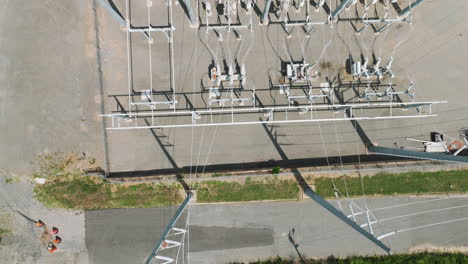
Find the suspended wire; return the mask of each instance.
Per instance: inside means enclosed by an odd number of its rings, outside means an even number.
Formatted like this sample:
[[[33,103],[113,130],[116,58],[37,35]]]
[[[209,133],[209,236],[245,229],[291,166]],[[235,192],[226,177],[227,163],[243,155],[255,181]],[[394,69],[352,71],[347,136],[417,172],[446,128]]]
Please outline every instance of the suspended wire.
[[[194,48],[194,63],[192,67],[193,73],[193,79],[192,98],[192,102],[196,101],[195,100],[195,96],[196,86],[197,74],[196,70],[198,63],[197,64],[198,56],[197,58],[198,45],[198,41],[195,41]],[[193,158],[194,136],[194,131],[195,127],[193,125],[191,128],[191,133],[190,156],[190,161],[189,182],[188,184],[190,189],[193,189]],[[188,206],[186,226],[187,234],[187,258],[186,256],[187,263],[190,263],[189,258],[190,260],[190,222],[192,206],[192,203],[189,203]],[[200,40],[203,43],[200,38],[199,34],[200,28],[198,28],[195,34],[196,34],[195,38]],[[199,10],[199,1],[196,1],[197,10]],[[185,262],[185,257],[184,260]],[[213,53],[212,54],[213,57]]]
[[[254,43],[254,34],[252,30],[251,33],[251,42],[245,54],[242,58],[240,62],[242,63],[240,64],[244,64],[246,59],[252,48]],[[251,12],[253,12],[252,10]]]
[[[334,120],[332,122],[333,124],[336,144],[337,150],[339,157],[340,167],[342,171],[344,170],[340,143],[338,136],[336,125],[336,121]],[[349,193],[347,181],[346,176],[343,177],[346,195],[348,199],[349,199]],[[350,205],[350,209],[354,220],[354,214],[353,209],[352,211],[353,204],[359,208],[362,213],[362,209],[353,202],[350,200],[347,201],[350,203],[354,203]],[[361,189],[364,197],[364,186],[362,178],[362,174],[358,173],[360,177],[361,181]],[[330,76],[328,63],[326,63],[326,68],[328,78]],[[334,31],[332,27],[329,28],[330,32],[330,38],[332,38],[333,34]],[[335,54],[338,56],[339,53],[337,45],[335,45]],[[333,177],[332,178],[332,183],[335,190],[339,192],[336,188]],[[369,212],[369,211],[366,200],[364,200],[365,204],[366,211]],[[326,52],[325,54],[325,61],[328,62]],[[332,113],[333,119],[335,118],[335,115],[333,111]],[[360,158],[358,155],[359,166],[360,168]],[[347,13],[349,18],[349,10],[346,10]],[[339,36],[338,29],[335,33]],[[348,47],[348,52],[350,52],[349,47],[350,46],[344,45]],[[376,219],[377,219],[373,214],[371,215]],[[333,84],[329,84],[332,86],[333,88]],[[368,229],[371,229],[370,225]],[[357,40],[357,36],[356,39]]]
[[[337,149],[339,157],[340,166],[341,170],[344,170],[343,165],[342,157],[341,152],[341,147],[339,143],[338,135],[336,125],[336,121],[334,120],[332,122],[334,128],[334,132]],[[349,193],[347,185],[346,177],[343,177],[344,181],[345,189],[347,197],[349,198]],[[339,46],[335,45],[335,53],[337,57],[338,55],[338,47]],[[330,35],[332,38],[333,34],[333,31],[331,27],[330,28]],[[328,63],[326,63],[326,67],[328,76],[329,76]],[[335,118],[335,114],[333,110],[332,113],[333,119],[336,119]],[[348,14],[349,17],[349,10],[345,10]],[[336,32],[337,36],[338,34],[338,29]],[[333,84],[331,84],[332,88],[333,90]],[[327,62],[328,61],[326,57],[325,56]]]
[[[206,156],[205,160],[200,177],[203,177],[205,173],[205,170],[208,163],[208,160],[210,156],[215,138],[216,138],[217,131],[219,127],[220,126],[215,126],[215,129],[211,138],[211,141],[207,153],[206,151]],[[231,48],[229,44],[230,42],[231,34],[226,34],[228,35],[227,40],[227,46],[229,54],[230,54],[230,52]],[[252,33],[252,40],[251,44],[249,48],[244,56],[244,58],[247,57],[248,53],[249,53],[252,46],[253,40],[254,42],[253,35]],[[221,108],[221,110],[223,110],[225,106],[225,104],[223,104]],[[221,118],[221,115],[218,116],[218,123]],[[230,3],[229,0],[228,3]],[[230,87],[231,89],[233,88],[231,87]]]
[[[209,144],[208,151],[204,153],[206,155],[201,172],[201,174],[198,174],[198,169],[200,162],[202,147],[204,141],[205,127],[203,127],[202,131],[201,140],[198,149],[197,161],[195,167],[195,177],[204,177],[206,168],[211,153],[216,136],[217,132],[219,126],[215,126],[215,129],[213,135]],[[192,127],[191,159],[190,162],[191,163],[190,178],[191,188],[193,188],[192,175],[193,177],[193,149],[194,131],[194,127]],[[227,46],[230,65],[232,65],[231,51],[230,42],[231,38],[231,34],[227,33]],[[192,205],[190,204],[188,209],[187,230],[187,240],[190,241],[189,223],[190,219],[190,214],[192,209]],[[209,50],[212,55],[214,61],[217,62],[217,52],[215,53],[210,49],[208,42],[209,38],[205,44],[205,47]],[[189,261],[189,254],[190,250],[189,246],[189,242],[187,242],[187,261]],[[196,79],[196,75],[194,70],[194,74],[193,89],[195,93]],[[236,53],[236,58],[240,52],[242,45],[242,41]],[[252,42],[247,53],[244,57],[245,58],[250,50],[253,44],[253,33],[252,35]],[[218,42],[217,47],[223,50],[223,46]],[[213,117],[211,113],[209,117],[211,120],[213,123]],[[220,109],[224,109],[225,104],[224,103]],[[221,115],[218,116],[218,122],[221,118]],[[195,52],[196,54],[197,45],[195,45]],[[197,64],[195,63],[194,67],[197,67]],[[197,33],[198,36],[198,30]]]
[[[326,158],[327,166],[330,172],[331,172],[330,162],[329,159],[327,150],[325,146],[325,140],[324,140],[321,126],[320,122],[317,122],[319,130],[319,132],[322,144],[322,148]],[[326,59],[326,51],[328,47],[331,43],[332,42],[331,35],[327,45],[325,42],[325,33],[323,27],[321,27],[322,31],[322,41],[324,46],[322,50],[320,57],[316,60],[319,61],[323,55]],[[323,21],[323,15],[321,11],[320,14],[321,21]],[[329,75],[328,68],[327,66],[327,68],[327,79]],[[315,109],[316,116],[318,116],[318,111]],[[331,0],[329,0],[329,5],[331,8]],[[332,183],[334,186],[334,180],[332,176]],[[311,109],[311,114],[315,110]],[[313,105],[313,101],[311,101],[311,106]]]

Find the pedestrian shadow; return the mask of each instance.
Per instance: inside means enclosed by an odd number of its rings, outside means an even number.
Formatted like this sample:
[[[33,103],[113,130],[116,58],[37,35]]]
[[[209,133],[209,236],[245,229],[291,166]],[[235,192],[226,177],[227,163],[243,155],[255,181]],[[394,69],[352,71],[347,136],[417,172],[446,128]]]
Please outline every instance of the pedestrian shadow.
[[[298,248],[299,248],[299,244],[297,243],[296,242],[294,238],[295,230],[295,228],[293,228],[289,231],[288,235],[288,239],[291,243],[295,249],[302,263],[305,264],[306,262],[305,258],[303,256],[300,252]]]

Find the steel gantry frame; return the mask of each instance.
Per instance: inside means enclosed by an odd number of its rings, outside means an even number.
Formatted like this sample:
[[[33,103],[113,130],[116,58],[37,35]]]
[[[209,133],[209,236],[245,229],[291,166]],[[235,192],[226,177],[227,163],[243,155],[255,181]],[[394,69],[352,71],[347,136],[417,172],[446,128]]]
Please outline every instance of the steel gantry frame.
[[[128,111],[102,115],[112,120],[110,129],[120,130],[125,129],[139,129],[175,127],[225,126],[259,124],[289,123],[371,120],[433,117],[437,115],[432,113],[432,105],[446,103],[445,101],[426,101],[420,102],[414,101],[414,94],[410,94],[410,88],[403,92],[395,92],[390,84],[384,95],[390,98],[390,102],[344,103],[338,104],[334,102],[335,88],[330,83],[325,87],[321,87],[321,94],[316,95],[312,93],[313,88],[307,78],[309,91],[303,96],[289,94],[289,87],[280,90],[288,96],[288,106],[278,106],[266,107],[258,102],[254,88],[251,97],[241,98],[236,95],[233,89],[229,90],[230,98],[221,98],[216,89],[211,87],[209,91],[209,107],[202,109],[179,110],[177,107],[176,94],[174,83],[173,46],[172,34],[175,29],[172,24],[172,0],[166,0],[169,16],[169,26],[152,27],[150,16],[151,1],[147,1],[148,19],[148,26],[136,28],[131,25],[129,13],[129,0],[126,0],[126,14],[124,19],[109,3],[105,4],[105,0],[100,0],[103,5],[123,27],[127,34],[127,45],[129,78]],[[131,72],[131,53],[129,49],[130,33],[143,33],[148,40],[150,62],[149,67],[152,74],[151,52],[153,43],[152,32],[162,32],[167,36],[170,47],[171,87],[174,95],[165,101],[155,101],[152,77],[150,76],[150,89],[139,92],[141,101],[135,101]],[[347,199],[351,213],[348,217],[308,187],[304,189],[304,193],[323,207],[384,250],[390,254],[390,249],[379,240],[396,233],[397,231],[375,237],[372,225],[378,221],[369,209],[363,210],[352,201]],[[191,201],[193,194],[188,191],[187,196],[170,221],[145,263],[149,264],[156,260],[171,264],[176,259],[163,255],[164,249],[181,248],[186,230],[174,226]],[[229,16],[227,24],[211,25],[207,21],[206,25],[207,30],[227,30],[248,29],[252,30],[252,15],[250,14],[249,26],[239,25],[232,25]],[[331,13],[328,20],[319,24],[331,24],[338,21],[339,16],[345,8],[357,2],[352,0],[343,0]],[[307,16],[305,21],[290,21],[287,17],[283,23],[289,36],[288,27],[302,26],[307,28],[310,35],[313,23],[309,20],[309,4],[307,0]],[[196,18],[190,4],[190,0],[179,0],[186,7],[192,25],[197,23]],[[326,112],[341,112],[345,115],[340,118],[326,118],[317,116],[317,111]],[[402,20],[406,18],[413,8],[424,1],[417,0],[408,7],[402,10],[399,15]],[[393,96],[404,93],[412,96],[413,102],[393,102]],[[366,223],[361,225],[357,224],[355,217],[358,213],[366,215]],[[414,115],[408,115],[392,112],[398,110],[404,111],[411,108],[419,112]],[[271,0],[267,0],[262,20],[264,23],[268,15]],[[390,109],[389,113],[384,115],[367,114],[380,109]],[[360,22],[369,23],[380,22],[393,23],[388,20],[367,20],[363,18]],[[138,124],[138,119],[151,118],[152,122],[145,125]],[[308,99],[306,104],[290,104],[300,98]],[[182,235],[182,242],[167,238],[172,236]],[[315,104],[314,99],[321,99],[329,101],[322,104]],[[149,109],[133,111],[132,106],[137,107],[144,106]],[[175,124],[168,124],[164,122],[164,118],[175,120]],[[155,108],[160,105],[169,106],[171,110]],[[213,121],[213,116],[225,117],[224,120]],[[251,100],[252,106],[246,107],[242,104]],[[215,103],[222,105],[221,109],[211,106]],[[342,194],[335,188],[337,198]],[[368,101],[372,94],[368,93],[365,97]],[[224,109],[225,103],[230,103],[230,107]],[[376,151],[371,145],[368,149]],[[229,7],[230,0],[225,0]],[[359,213],[353,212],[356,207]],[[342,204],[338,201],[340,209]],[[370,231],[365,230],[366,225]],[[261,119],[266,116],[266,120]],[[403,232],[408,230],[399,230]]]
[[[288,95],[288,106],[278,106],[266,107],[256,100],[255,90],[253,96],[247,99],[236,98],[231,91],[231,98],[222,99],[213,97],[212,92],[209,98],[210,103],[208,109],[200,109],[193,107],[189,110],[180,110],[177,105],[175,85],[172,33],[175,29],[172,23],[172,0],[166,0],[169,16],[169,25],[156,27],[152,26],[150,12],[152,1],[147,0],[148,20],[148,26],[136,28],[132,26],[129,11],[129,0],[125,0],[126,6],[125,19],[106,0],[100,0],[104,7],[118,20],[121,25],[125,22],[124,29],[127,33],[128,77],[128,109],[123,109],[118,113],[113,113],[102,115],[111,119],[111,126],[107,129],[131,129],[177,127],[182,127],[242,125],[269,123],[292,123],[352,120],[370,120],[426,117],[437,116],[432,113],[432,104],[445,103],[440,101],[416,102],[412,96],[413,101],[409,103],[403,103],[397,102],[357,104],[335,105],[333,98],[333,88],[326,94],[313,94],[309,82],[309,93],[305,95],[292,95],[288,93],[289,89],[283,89]],[[152,32],[162,32],[167,36],[170,48],[170,87],[172,95],[164,91],[165,100],[156,100],[161,94],[153,88],[151,52],[153,43]],[[132,33],[144,33],[148,40],[149,64],[150,79],[148,89],[137,92],[133,89],[132,69],[130,43]],[[360,112],[360,115],[351,119],[346,116],[342,118],[330,118],[314,116],[313,112],[318,110],[333,112],[341,111]],[[239,10],[238,3],[230,0],[223,0],[226,6],[228,23],[215,26],[203,25],[207,27],[207,32],[211,29],[220,29],[231,30],[231,5],[236,5],[235,12]],[[388,73],[392,78],[394,74],[390,71],[391,59],[388,65],[380,69],[376,64],[372,70],[359,71],[359,76],[364,74],[368,76],[374,72],[380,78],[382,74]],[[356,3],[356,1],[343,0],[330,15],[334,19],[348,6]],[[213,101],[222,102],[231,102],[230,109],[217,109],[211,107]],[[369,114],[374,108],[390,108],[390,113],[386,115],[377,115]],[[413,107],[420,112],[414,116],[401,113],[393,113],[395,109],[406,110]],[[223,116],[231,120],[212,121],[212,115]],[[322,105],[314,103],[315,99],[328,99],[329,103]],[[167,124],[163,121],[166,116],[176,120],[175,124]],[[392,97],[399,92],[387,89],[384,94]],[[296,105],[298,98],[308,98],[306,104]],[[139,124],[137,120],[150,118],[151,122],[144,125]],[[249,14],[249,26],[243,26],[252,30],[252,12]],[[253,105],[249,107],[242,106],[245,101],[252,101]],[[418,5],[423,1],[417,1],[408,7],[408,10]],[[367,90],[363,97],[369,99],[373,94]],[[258,121],[258,117],[269,117],[264,121]],[[306,0],[307,13],[308,18],[309,4]],[[271,1],[265,1],[267,7]],[[427,111],[419,111],[423,108],[427,108]],[[401,14],[405,14],[405,8]]]
[[[123,18],[120,12],[111,1],[105,0],[99,0],[103,7],[118,21],[122,28],[126,33],[127,58],[128,100],[128,109],[123,110],[130,115],[135,111],[144,109],[153,112],[160,106],[175,110],[177,104],[176,97],[174,70],[174,61],[173,32],[175,28],[173,25],[172,4],[172,0],[167,0],[163,3],[156,3],[166,5],[168,13],[168,25],[156,26],[152,26],[151,15],[151,9],[153,5],[153,1],[149,0],[145,0],[147,12],[147,26],[139,27],[133,27],[130,12],[130,0],[125,0],[125,15]],[[161,33],[166,37],[169,44],[170,89],[172,92],[172,96],[165,93],[165,100],[157,100],[158,90],[154,84],[153,79],[153,66],[152,57],[154,41],[154,33]],[[132,51],[131,49],[132,33],[143,33],[147,40],[148,47],[149,88],[138,91],[135,91],[133,81]]]
[[[252,18],[252,10],[251,12],[252,5],[251,0],[248,0],[247,10],[251,9],[247,13],[249,20],[247,25],[242,24],[239,18],[238,12],[240,8],[239,1],[235,0],[217,0],[218,2],[222,2],[224,7],[223,10],[223,14],[217,14],[218,19],[217,20],[218,23],[209,23],[209,16],[211,16],[211,6],[207,1],[205,4],[205,24],[200,24],[199,27],[205,27],[207,35],[210,31],[216,31],[218,32],[220,41],[222,40],[222,33],[218,31],[224,31],[228,33],[232,31],[236,34],[237,39],[242,39],[241,30],[248,30],[253,31]],[[226,17],[226,23],[221,22],[221,17]],[[237,21],[233,21],[233,16],[239,20]]]
[[[171,128],[217,126],[247,125],[264,124],[287,123],[325,122],[336,121],[361,120],[403,119],[408,118],[420,118],[433,117],[438,115],[432,113],[432,105],[446,103],[446,101],[435,101],[419,102],[415,101],[406,103],[396,102],[371,103],[339,104],[332,105],[328,104],[314,104],[298,106],[258,107],[248,107],[234,108],[233,103],[229,109],[213,109],[182,111],[157,111],[145,112],[104,114],[103,116],[111,119],[111,127],[106,128],[112,130],[118,130],[160,128]],[[344,116],[340,118],[321,118],[314,115],[317,110],[324,111],[360,113],[362,115],[355,117],[350,117]],[[385,115],[379,116],[363,115],[364,111],[369,110],[382,109],[382,108],[394,110]],[[418,109],[418,114],[414,115],[395,114],[394,111],[399,110],[403,111],[411,109]],[[158,118],[163,119],[168,117],[173,120],[180,119],[174,124],[170,124],[158,123]],[[213,115],[226,117],[228,121],[215,120],[211,118]],[[142,122],[138,123],[138,119],[144,119],[149,118],[153,121],[151,125]],[[268,117],[268,119],[263,121],[258,120],[259,117]],[[245,121],[247,115],[250,120]],[[292,116],[295,112],[298,115]],[[307,112],[311,113],[306,115]]]
[[[282,6],[283,20],[279,22],[269,22],[269,15],[272,5],[272,0],[266,0],[261,16],[261,21],[263,25],[268,25],[271,23],[280,23],[290,35],[289,28],[299,26],[304,27],[305,31],[312,31],[316,25],[326,25],[333,26],[333,24],[341,21],[346,22],[351,22],[355,21],[364,24],[361,28],[355,28],[356,34],[359,34],[370,25],[377,24],[381,25],[374,29],[376,35],[382,32],[393,24],[398,23],[410,23],[411,21],[409,17],[413,9],[420,5],[425,0],[416,0],[403,9],[397,11],[396,17],[392,18],[389,17],[390,9],[391,4],[397,4],[397,0],[386,0],[382,2],[375,0],[369,0],[359,1],[363,4],[364,11],[361,16],[356,17],[340,18],[341,13],[359,2],[355,0],[341,0],[334,9],[329,11],[329,13],[327,21],[322,21],[312,22],[309,13],[309,1],[306,2],[307,15],[305,21],[289,21],[288,10],[291,5],[291,0],[281,0]],[[375,6],[383,4],[384,12],[383,16],[373,17],[369,17],[368,11],[371,6]],[[319,13],[325,2],[324,0],[319,0],[315,7],[315,11]]]
[[[316,25],[323,25],[328,24],[328,21],[312,21],[310,9],[310,5],[309,1],[300,1],[299,6],[295,6],[288,0],[282,1],[282,5],[281,9],[276,12],[276,16],[278,17],[278,21],[269,21],[268,17],[271,7],[271,1],[267,0],[261,17],[261,21],[263,25],[276,24],[280,24],[283,28],[287,34],[287,37],[290,38],[293,30],[298,27],[302,28],[305,33],[306,37],[310,37],[311,33],[315,30]],[[296,9],[296,12],[300,12],[304,7],[305,11],[305,19],[297,19],[291,20],[288,12],[291,6]],[[316,6],[315,10],[316,12],[321,11]]]

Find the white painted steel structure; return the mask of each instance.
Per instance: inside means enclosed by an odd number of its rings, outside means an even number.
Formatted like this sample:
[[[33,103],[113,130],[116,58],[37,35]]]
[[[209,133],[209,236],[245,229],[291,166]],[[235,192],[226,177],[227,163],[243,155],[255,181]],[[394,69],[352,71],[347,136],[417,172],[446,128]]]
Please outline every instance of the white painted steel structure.
[[[433,117],[438,115],[432,113],[432,105],[436,104],[447,103],[446,101],[431,101],[429,102],[412,102],[404,103],[394,102],[372,103],[362,103],[337,105],[329,105],[325,104],[319,105],[288,106],[268,107],[254,107],[219,109],[212,109],[185,111],[162,111],[140,112],[107,114],[103,116],[111,119],[111,126],[107,129],[133,129],[182,127],[220,126],[243,125],[250,125],[270,123],[296,123],[359,120],[374,120],[391,119],[414,118]],[[344,117],[340,118],[333,117],[329,118],[317,117],[317,110],[339,112],[345,112]],[[364,115],[364,112],[381,108],[390,109],[388,115],[382,115],[376,116],[368,115]],[[411,108],[419,109],[417,115],[404,115],[403,111]],[[172,120],[176,120],[175,124],[165,124],[163,121],[169,117]],[[151,119],[150,125],[137,121],[140,119]],[[214,115],[224,117],[228,120],[221,120],[221,118],[213,119]],[[304,111],[311,113],[306,115],[296,115]],[[351,118],[346,116],[347,111],[355,116]],[[258,120],[266,116],[267,120]],[[247,115],[248,120],[245,120]]]
[[[280,1],[278,6],[274,5],[276,10],[275,14],[279,21],[270,21],[269,15],[273,0],[266,0],[261,19],[262,25],[268,25],[272,23],[278,23],[283,26],[288,36],[290,36],[293,29],[298,26],[303,27],[307,37],[313,31],[316,25],[328,25],[333,26],[334,23],[343,22],[350,22],[355,21],[363,24],[360,28],[355,28],[356,34],[359,34],[370,25],[375,25],[374,30],[375,34],[379,34],[392,25],[398,23],[411,23],[411,13],[413,9],[425,0],[417,0],[407,6],[392,16],[390,10],[391,6],[398,1],[392,0],[383,0],[385,1],[369,0],[360,1],[354,0],[347,0],[337,1],[336,6],[331,10],[326,21],[319,21],[313,22],[309,10],[310,1],[300,1],[298,5],[294,6],[292,0],[284,0]],[[297,21],[291,21],[288,14],[289,10],[295,8],[297,13],[305,6],[305,10],[306,16],[305,20]],[[350,17],[340,17],[345,10],[350,10],[351,6],[356,6],[356,16]],[[325,4],[325,0],[317,0],[315,4],[315,12],[322,12]],[[370,17],[370,9],[378,10],[376,7],[383,8],[383,13],[379,14],[375,17]],[[360,8],[362,12],[358,12],[358,1],[362,6]],[[330,5],[328,8],[332,8]]]

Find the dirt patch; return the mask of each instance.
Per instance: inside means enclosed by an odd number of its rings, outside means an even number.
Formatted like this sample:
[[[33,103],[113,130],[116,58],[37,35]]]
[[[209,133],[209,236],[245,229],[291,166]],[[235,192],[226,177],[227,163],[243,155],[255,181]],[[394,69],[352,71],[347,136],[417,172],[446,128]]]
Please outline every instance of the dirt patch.
[[[333,68],[333,64],[329,61],[321,61],[319,65],[321,69],[328,69],[332,70]]]
[[[92,157],[88,154],[84,152],[80,153],[72,152],[68,153],[58,152],[49,153],[43,154],[38,155],[38,169],[34,171],[33,176],[35,178],[44,178],[65,177],[70,174],[78,174],[90,169],[96,170],[96,163],[96,159]]]
[[[40,238],[39,238],[42,244],[44,244],[46,246],[49,244],[47,243],[53,242],[53,237],[50,231],[47,227],[48,226],[44,226],[43,228],[43,232],[41,234]]]
[[[467,254],[468,252],[468,247],[458,246],[438,246],[430,244],[421,244],[412,247],[409,249],[409,253],[414,254],[412,253],[428,252],[432,252],[439,253],[437,252],[452,253],[462,253]]]

